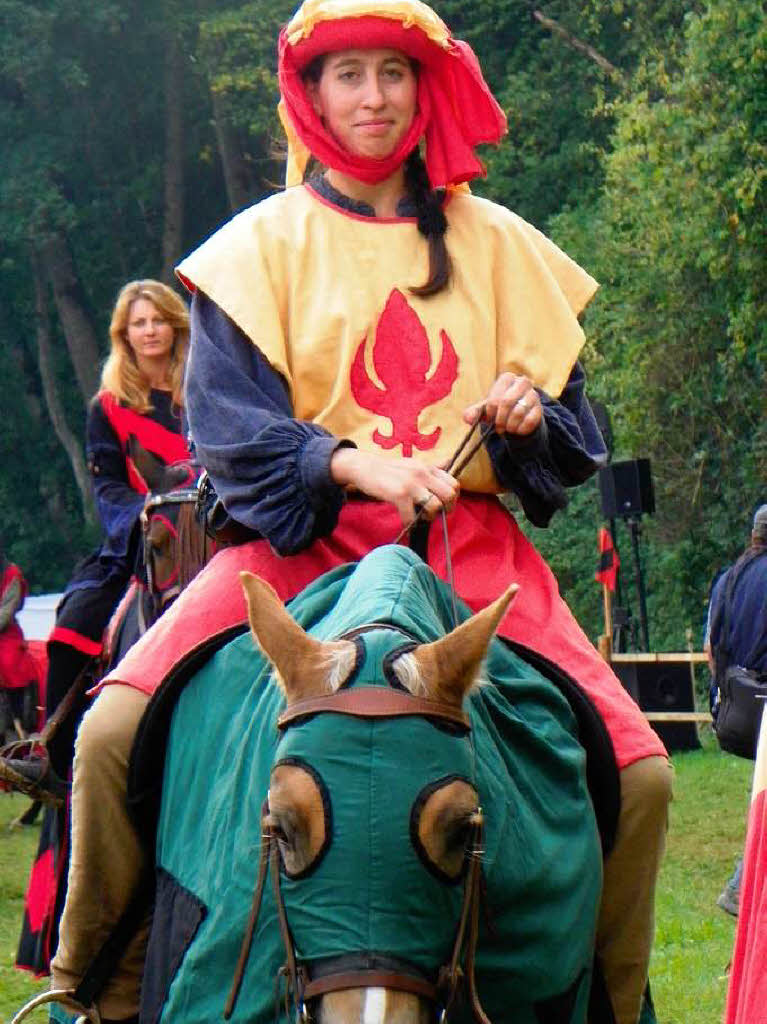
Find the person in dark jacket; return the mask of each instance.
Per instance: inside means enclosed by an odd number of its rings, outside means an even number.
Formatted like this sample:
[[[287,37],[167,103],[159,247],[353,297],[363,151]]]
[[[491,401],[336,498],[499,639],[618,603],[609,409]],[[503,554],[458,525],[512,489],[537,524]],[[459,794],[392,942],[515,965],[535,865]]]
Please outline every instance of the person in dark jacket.
[[[761,674],[767,674],[767,503],[757,509],[753,519],[750,541],[744,552],[736,562],[722,572],[713,585],[710,599],[706,645],[712,677],[716,678],[718,665],[722,671],[733,664]],[[738,916],[742,863],[739,857],[732,875],[717,899],[717,906],[734,916]],[[730,606],[725,636],[725,596],[731,583]],[[716,714],[717,699],[715,695],[713,709]]]

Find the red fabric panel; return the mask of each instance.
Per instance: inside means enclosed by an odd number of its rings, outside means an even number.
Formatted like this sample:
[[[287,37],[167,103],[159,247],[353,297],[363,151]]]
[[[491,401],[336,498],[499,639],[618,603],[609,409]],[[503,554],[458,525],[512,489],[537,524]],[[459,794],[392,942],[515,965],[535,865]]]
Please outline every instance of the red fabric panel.
[[[146,415],[120,405],[116,398],[109,392],[100,392],[99,399],[102,407],[124,450],[131,435],[135,437],[144,448],[160,458],[167,464],[189,460],[190,454],[185,440],[182,435],[169,431]]]
[[[85,654],[94,656],[99,654],[102,650],[103,644],[93,640],[68,628],[56,625],[49,636],[49,642],[57,642],[68,645]]]
[[[603,717],[614,743],[619,769],[645,756],[665,755],[665,749],[636,704],[582,632],[560,595],[554,575],[495,498],[482,496],[463,496],[449,519],[449,539],[457,592],[475,610],[485,606],[513,583],[520,583],[520,591],[498,632],[537,651],[569,672],[592,698]],[[265,540],[220,550],[157,623],[128,652],[122,661],[94,692],[107,683],[124,682],[150,695],[176,663],[199,644],[248,618],[238,572],[246,569],[266,579],[286,602],[325,571],[349,561],[357,561],[376,546],[393,542],[402,527],[393,505],[351,501],[343,508],[336,531],[295,556],[278,557]],[[446,579],[446,564],[440,523],[430,530],[429,562],[438,576]]]
[[[8,689],[19,689],[37,679],[37,668],[26,643],[20,626],[14,618],[0,634],[0,687]],[[7,588],[14,582],[19,582],[21,595],[20,608],[27,593],[27,583],[20,569],[14,563],[7,563],[0,577],[0,596],[4,594]]]
[[[19,689],[37,679],[37,667],[29,651],[19,624],[14,620],[0,635],[0,686],[9,689]]]
[[[767,1020],[767,970],[764,965],[767,958],[767,791],[761,790],[751,803],[739,901],[739,915],[729,982],[725,1024],[765,1024]]]
[[[617,552],[614,546],[611,533],[605,528],[600,528],[598,539],[600,557],[598,567],[595,576],[596,580],[606,585],[611,592],[615,592],[616,586],[617,574],[620,564]]]

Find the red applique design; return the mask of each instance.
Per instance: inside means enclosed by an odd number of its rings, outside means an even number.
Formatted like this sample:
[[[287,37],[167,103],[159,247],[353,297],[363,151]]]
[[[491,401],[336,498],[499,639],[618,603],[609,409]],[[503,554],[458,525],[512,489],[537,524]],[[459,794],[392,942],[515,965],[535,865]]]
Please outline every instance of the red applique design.
[[[441,434],[440,426],[429,434],[421,434],[418,428],[418,417],[423,410],[449,394],[458,375],[458,358],[447,332],[441,330],[442,354],[438,365],[430,377],[431,353],[427,333],[414,310],[410,307],[402,293],[395,289],[389,296],[377,327],[372,353],[373,366],[384,387],[380,387],[369,377],[365,364],[366,335],[357,349],[351,369],[350,379],[352,394],[361,407],[392,420],[392,434],[387,436],[376,429],[372,436],[375,443],[386,450],[401,444],[403,455],[410,458],[414,447],[422,451],[434,448]]]

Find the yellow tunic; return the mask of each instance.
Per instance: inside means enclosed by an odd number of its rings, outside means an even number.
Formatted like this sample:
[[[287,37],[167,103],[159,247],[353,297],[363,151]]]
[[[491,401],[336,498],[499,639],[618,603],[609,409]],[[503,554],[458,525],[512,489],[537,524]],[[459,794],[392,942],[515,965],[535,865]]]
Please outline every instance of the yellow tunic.
[[[560,394],[585,339],[576,317],[596,292],[596,282],[540,232],[505,208],[464,192],[451,193],[445,208],[449,226],[446,238],[453,266],[451,287],[427,299],[414,296],[407,290],[426,281],[428,266],[427,244],[411,218],[375,219],[351,214],[326,202],[307,186],[296,186],[273,196],[236,216],[179,265],[179,277],[205,293],[241,328],[288,383],[296,418],[312,421],[365,450],[420,457],[434,464],[448,460],[466,429],[460,415],[466,406],[481,399],[502,370],[524,374],[554,398]],[[500,489],[486,454],[472,461],[461,481],[465,490],[493,493]]]

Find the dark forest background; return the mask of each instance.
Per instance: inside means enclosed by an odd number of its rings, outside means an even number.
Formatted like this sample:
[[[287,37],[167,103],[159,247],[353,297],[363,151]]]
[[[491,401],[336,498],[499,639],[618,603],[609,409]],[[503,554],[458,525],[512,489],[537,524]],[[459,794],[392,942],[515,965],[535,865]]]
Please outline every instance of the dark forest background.
[[[762,0],[540,0],[438,0],[434,5],[455,32],[473,45],[510,122],[504,145],[485,154],[489,175],[475,190],[509,206],[549,234],[603,284],[586,317],[588,389],[610,412],[614,459],[650,458],[658,510],[641,523],[652,649],[680,649],[691,640],[699,649],[710,579],[745,546],[754,508],[767,499],[765,406],[766,294],[767,18]],[[294,5],[283,0],[185,0],[0,0],[0,505],[2,542],[37,592],[62,589],[75,562],[97,539],[82,450],[85,410],[107,348],[107,322],[117,291],[129,279],[154,276],[172,282],[172,265],[233,213],[278,187],[275,39]],[[547,530],[528,530],[558,574],[563,591],[593,639],[601,629],[601,594],[594,578],[601,510],[595,481],[580,488]],[[637,614],[628,532],[620,521],[616,536],[624,569],[622,591]]]

